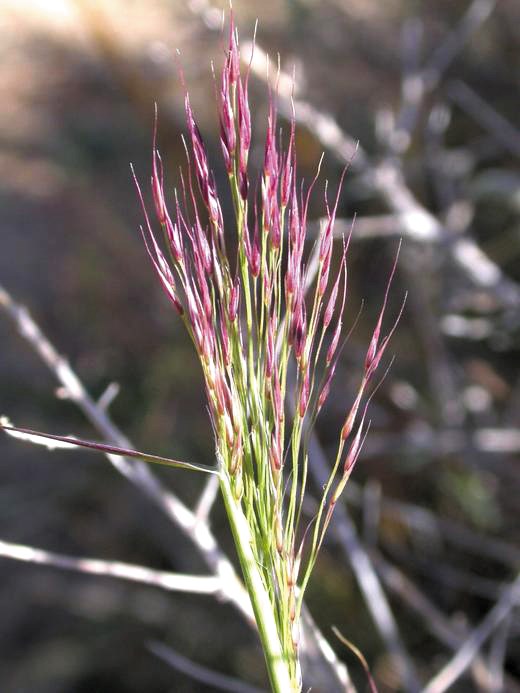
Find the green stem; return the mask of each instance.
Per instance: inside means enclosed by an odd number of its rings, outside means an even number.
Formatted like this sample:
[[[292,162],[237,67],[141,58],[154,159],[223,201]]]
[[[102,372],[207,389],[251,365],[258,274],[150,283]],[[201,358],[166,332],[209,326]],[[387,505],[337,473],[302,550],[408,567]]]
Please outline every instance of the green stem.
[[[301,690],[299,683],[293,680],[290,673],[290,664],[284,654],[277,628],[272,604],[252,549],[252,539],[249,526],[238,502],[234,496],[227,470],[221,469],[220,486],[246,585],[252,604],[266,661],[268,672],[273,693],[296,693]]]

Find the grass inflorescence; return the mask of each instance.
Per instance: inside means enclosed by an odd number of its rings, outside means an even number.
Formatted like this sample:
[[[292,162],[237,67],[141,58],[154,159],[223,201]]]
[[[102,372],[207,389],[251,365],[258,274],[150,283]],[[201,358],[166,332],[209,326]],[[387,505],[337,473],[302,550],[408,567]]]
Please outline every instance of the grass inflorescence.
[[[347,294],[347,261],[350,237],[345,238],[338,270],[332,271],[334,223],[345,171],[331,205],[325,188],[326,222],[308,253],[307,223],[310,197],[319,175],[306,187],[297,181],[294,115],[283,146],[277,123],[276,93],[270,92],[263,165],[258,181],[252,186],[248,164],[252,135],[248,91],[249,67],[242,75],[237,31],[231,20],[229,40],[217,92],[221,144],[234,210],[237,250],[232,259],[225,245],[230,236],[203,140],[185,90],[185,109],[189,138],[186,146],[187,168],[170,206],[167,202],[162,161],[156,145],[157,115],[154,130],[151,186],[155,213],[166,243],[157,241],[137,179],[136,183],[145,218],[143,240],[163,288],[184,323],[200,359],[215,438],[221,486],[247,584],[258,618],[270,621],[259,625],[274,689],[283,689],[269,657],[280,657],[292,689],[299,690],[301,683],[298,663],[299,619],[304,592],[335,506],[357,460],[367,431],[367,391],[396,325],[384,336],[382,325],[394,263],[383,305],[368,347],[359,388],[338,435],[337,455],[314,518],[304,526],[302,509],[307,483],[309,433],[327,398],[341,350],[343,318]],[[311,256],[318,267],[311,277]],[[275,646],[265,640],[279,639]],[[267,608],[271,616],[260,613]]]

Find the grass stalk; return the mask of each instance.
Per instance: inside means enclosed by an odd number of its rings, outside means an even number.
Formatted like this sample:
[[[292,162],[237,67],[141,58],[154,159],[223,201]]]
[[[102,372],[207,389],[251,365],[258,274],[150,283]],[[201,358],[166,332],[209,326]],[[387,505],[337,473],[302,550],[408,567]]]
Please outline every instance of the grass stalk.
[[[290,673],[291,667],[290,656],[284,653],[280,639],[271,601],[258,565],[252,549],[253,541],[248,523],[241,508],[240,504],[235,498],[227,471],[223,470],[220,477],[220,486],[224,502],[246,586],[251,600],[273,693],[282,693],[297,692],[301,690],[301,686]]]

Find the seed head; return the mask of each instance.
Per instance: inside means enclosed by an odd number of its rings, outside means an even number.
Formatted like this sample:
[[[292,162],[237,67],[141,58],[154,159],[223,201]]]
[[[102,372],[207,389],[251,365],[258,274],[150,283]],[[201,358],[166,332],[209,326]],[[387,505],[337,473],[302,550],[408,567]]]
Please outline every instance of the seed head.
[[[173,214],[169,212],[165,191],[163,163],[157,148],[157,113],[153,130],[151,192],[155,213],[169,252],[165,255],[155,237],[138,182],[134,178],[145,221],[141,230],[148,255],[165,293],[183,320],[200,360],[222,474],[227,474],[236,500],[250,525],[252,550],[269,590],[283,642],[297,654],[299,637],[298,624],[301,594],[295,587],[300,570],[304,587],[335,505],[360,454],[367,429],[365,417],[372,394],[366,394],[396,326],[382,335],[383,320],[396,262],[392,269],[382,306],[366,354],[361,384],[340,432],[337,460],[315,519],[302,534],[299,524],[305,492],[308,432],[329,395],[338,360],[347,289],[347,251],[351,235],[344,241],[340,264],[335,273],[334,228],[346,168],[343,173],[331,208],[325,193],[326,218],[316,242],[317,274],[312,282],[307,226],[311,195],[319,178],[321,162],[309,186],[297,182],[294,105],[288,139],[278,130],[276,89],[270,92],[263,162],[256,176],[248,162],[253,135],[248,92],[249,69],[241,76],[237,32],[232,20],[221,80],[215,80],[221,147],[236,221],[225,226],[237,230],[232,259],[227,251],[221,200],[207,150],[186,90],[184,105],[189,136],[185,144],[187,165],[174,198]],[[293,385],[294,416],[286,423],[285,401]],[[313,534],[309,552],[302,550],[308,533]]]

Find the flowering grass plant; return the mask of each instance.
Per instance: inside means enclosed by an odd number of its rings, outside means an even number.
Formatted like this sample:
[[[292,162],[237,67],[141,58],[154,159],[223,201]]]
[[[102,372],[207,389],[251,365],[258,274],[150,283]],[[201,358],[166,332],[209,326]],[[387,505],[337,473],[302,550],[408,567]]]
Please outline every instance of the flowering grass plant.
[[[154,209],[164,242],[157,238],[138,181],[134,176],[145,219],[142,233],[146,249],[164,290],[184,324],[196,350],[203,372],[209,411],[215,437],[217,466],[211,469],[110,447],[109,452],[138,456],[149,462],[165,463],[216,473],[258,626],[273,691],[300,691],[302,685],[298,654],[300,617],[303,597],[332,513],[358,458],[367,430],[368,389],[397,323],[384,335],[382,323],[395,262],[389,279],[384,301],[368,347],[359,387],[339,433],[336,457],[313,519],[304,520],[303,507],[307,484],[309,434],[328,396],[342,345],[342,325],[347,293],[347,259],[350,237],[344,238],[339,266],[333,271],[333,228],[345,170],[332,203],[325,188],[326,222],[308,253],[307,222],[310,197],[319,175],[306,187],[297,181],[294,116],[285,138],[278,129],[275,92],[270,94],[263,165],[258,181],[252,181],[248,164],[252,135],[248,90],[249,68],[241,74],[237,31],[231,21],[228,45],[217,93],[221,145],[233,203],[235,242],[224,218],[219,195],[203,141],[186,90],[185,107],[189,139],[186,145],[187,169],[169,206],[162,161],[156,145],[157,115],[154,130],[151,183]],[[107,451],[107,446],[56,436],[46,437]]]
[[[163,167],[154,139],[152,189],[156,216],[165,237],[169,262],[156,240],[138,184],[146,222],[143,235],[149,255],[165,291],[186,326],[201,363],[215,438],[221,488],[262,638],[274,690],[300,690],[298,663],[299,619],[304,592],[335,505],[356,463],[367,429],[365,418],[368,401],[362,404],[366,389],[380,362],[393,330],[382,338],[381,331],[386,298],[370,342],[359,391],[340,431],[336,459],[314,520],[302,528],[302,507],[306,489],[308,458],[307,434],[327,399],[338,358],[347,287],[346,258],[350,237],[344,241],[342,259],[335,277],[331,275],[333,228],[343,176],[332,206],[325,199],[327,219],[316,242],[318,270],[307,301],[309,266],[304,255],[309,200],[316,178],[306,191],[296,178],[295,125],[293,117],[285,151],[277,128],[276,95],[271,94],[259,191],[251,185],[248,163],[252,135],[248,90],[249,70],[241,74],[237,31],[231,23],[229,44],[218,90],[221,145],[233,202],[238,249],[232,263],[226,248],[226,233],[219,196],[204,144],[186,92],[185,107],[189,135],[188,172],[170,215],[165,198]],[[285,401],[293,397],[293,417],[286,415]],[[291,363],[296,383],[291,382]]]

